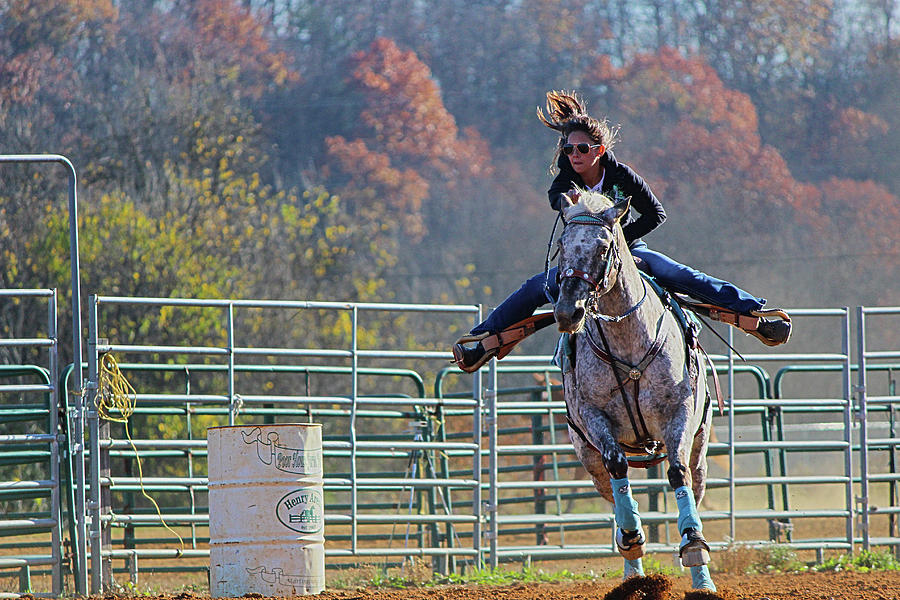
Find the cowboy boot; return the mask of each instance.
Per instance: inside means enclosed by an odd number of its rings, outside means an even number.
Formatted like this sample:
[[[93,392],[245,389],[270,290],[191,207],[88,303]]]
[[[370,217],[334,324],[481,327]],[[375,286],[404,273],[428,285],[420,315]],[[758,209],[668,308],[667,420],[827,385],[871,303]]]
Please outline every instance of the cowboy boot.
[[[492,335],[488,332],[478,334],[468,334],[460,338],[452,347],[452,351],[454,358],[453,362],[463,371],[467,373],[473,373],[477,371],[493,357],[497,354],[498,349],[494,348],[487,351],[480,341]],[[478,342],[473,346],[466,346],[473,342]]]
[[[785,343],[789,340],[792,329],[791,319],[785,312],[779,309],[764,309],[766,310],[752,311],[750,315],[760,318],[755,328],[742,329],[747,333],[754,336],[767,346],[777,346]],[[774,315],[778,317],[777,319],[765,318],[769,315]]]

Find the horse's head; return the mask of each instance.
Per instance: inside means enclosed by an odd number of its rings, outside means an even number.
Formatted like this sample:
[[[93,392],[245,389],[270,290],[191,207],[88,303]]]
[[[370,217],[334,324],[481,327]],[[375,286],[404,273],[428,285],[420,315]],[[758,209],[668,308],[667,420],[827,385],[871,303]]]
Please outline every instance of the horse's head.
[[[582,329],[587,311],[591,310],[599,297],[609,292],[615,284],[622,262],[619,256],[619,247],[625,243],[619,222],[628,211],[631,202],[627,199],[614,204],[599,192],[580,191],[576,202],[568,198],[563,214],[566,226],[559,240],[558,276],[560,291],[554,312],[560,331],[573,333]]]

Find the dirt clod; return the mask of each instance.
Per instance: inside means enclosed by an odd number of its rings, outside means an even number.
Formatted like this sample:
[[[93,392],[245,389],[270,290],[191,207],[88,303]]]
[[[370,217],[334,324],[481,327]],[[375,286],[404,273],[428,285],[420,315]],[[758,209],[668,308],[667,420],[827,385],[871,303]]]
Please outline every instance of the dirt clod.
[[[665,600],[667,592],[672,588],[672,581],[667,577],[658,574],[647,576],[637,576],[627,579],[610,591],[604,596],[604,600]]]

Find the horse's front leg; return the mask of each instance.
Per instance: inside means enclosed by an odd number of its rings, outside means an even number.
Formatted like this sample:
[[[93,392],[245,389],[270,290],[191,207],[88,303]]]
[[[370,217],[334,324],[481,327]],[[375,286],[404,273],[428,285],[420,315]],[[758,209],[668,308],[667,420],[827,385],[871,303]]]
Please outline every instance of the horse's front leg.
[[[709,547],[702,534],[702,527],[692,486],[691,473],[687,467],[692,448],[692,435],[688,427],[687,411],[683,410],[670,421],[664,436],[669,458],[668,480],[675,492],[676,503],[678,510],[678,530],[682,537],[679,552],[683,566],[690,567],[694,588],[715,590],[707,565],[709,561]]]
[[[617,527],[615,540],[618,550],[625,560],[624,577],[644,574],[641,559],[644,553],[645,537],[642,528],[637,502],[633,499],[628,478],[628,463],[612,432],[612,425],[605,413],[590,405],[585,405],[578,411],[584,426],[584,434],[593,446],[593,448],[574,431],[570,432],[570,438],[575,441],[576,454],[591,474],[596,488],[608,499],[611,491]],[[599,467],[598,462],[602,464],[604,474]],[[608,484],[603,478],[608,477]]]

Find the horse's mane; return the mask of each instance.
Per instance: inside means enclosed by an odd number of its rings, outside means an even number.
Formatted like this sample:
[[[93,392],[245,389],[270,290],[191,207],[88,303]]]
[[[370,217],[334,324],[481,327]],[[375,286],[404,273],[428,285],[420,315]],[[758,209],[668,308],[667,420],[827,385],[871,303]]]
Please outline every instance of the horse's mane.
[[[585,213],[598,214],[604,210],[613,206],[613,201],[602,192],[582,189],[578,189],[580,195],[578,204],[566,211],[567,215]]]

